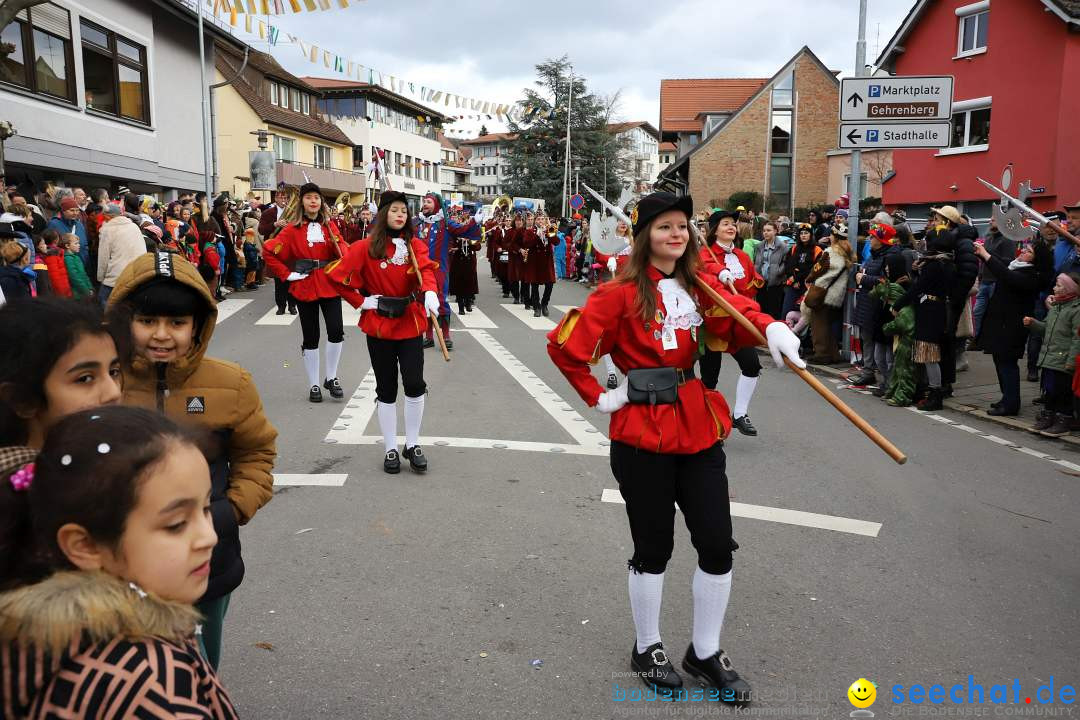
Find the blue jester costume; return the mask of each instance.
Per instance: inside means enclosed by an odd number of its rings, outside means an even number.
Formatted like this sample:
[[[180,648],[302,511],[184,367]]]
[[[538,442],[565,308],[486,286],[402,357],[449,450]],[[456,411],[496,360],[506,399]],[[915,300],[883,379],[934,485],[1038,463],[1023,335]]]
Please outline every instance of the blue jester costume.
[[[431,198],[435,204],[435,212],[429,215],[421,213],[416,217],[416,236],[427,245],[430,258],[439,264],[435,272],[440,305],[439,322],[445,338],[450,339],[449,326],[450,306],[447,299],[449,292],[450,236],[463,236],[476,226],[474,219],[464,224],[459,224],[445,217],[443,211],[444,203],[442,197],[436,193],[429,193],[423,198]],[[427,340],[431,341],[432,331],[430,326],[426,333]]]

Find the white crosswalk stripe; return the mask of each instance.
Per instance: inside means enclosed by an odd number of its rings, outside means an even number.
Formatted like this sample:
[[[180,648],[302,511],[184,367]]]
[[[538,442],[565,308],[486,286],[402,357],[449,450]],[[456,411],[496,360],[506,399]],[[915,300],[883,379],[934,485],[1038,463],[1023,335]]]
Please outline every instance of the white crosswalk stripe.
[[[549,330],[555,328],[555,323],[547,317],[534,317],[532,310],[527,310],[523,305],[507,304],[502,304],[503,308],[512,315],[516,317],[532,329],[539,330]]]
[[[450,305],[453,313],[465,328],[476,329],[497,329],[498,327],[491,319],[478,308],[474,306],[471,312],[463,314],[459,314],[456,306]]]
[[[276,306],[269,309],[260,319],[256,321],[255,325],[269,325],[284,326],[291,325],[298,317],[298,315],[294,315],[287,312],[282,315],[278,315]]]
[[[237,312],[253,301],[252,299],[237,299],[227,298],[217,303],[217,316],[216,323],[220,324]]]

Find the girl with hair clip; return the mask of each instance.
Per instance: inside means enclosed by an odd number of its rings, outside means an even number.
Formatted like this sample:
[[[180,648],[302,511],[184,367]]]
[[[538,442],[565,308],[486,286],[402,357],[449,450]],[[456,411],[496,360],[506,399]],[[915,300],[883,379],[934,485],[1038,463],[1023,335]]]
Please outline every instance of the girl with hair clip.
[[[798,339],[785,325],[760,312],[752,300],[729,292],[712,273],[703,272],[699,255],[690,245],[691,198],[660,192],[644,197],[637,207],[633,252],[615,281],[601,285],[580,310],[571,310],[548,336],[550,357],[587,404],[610,415],[611,467],[625,504],[635,551],[629,565],[628,584],[636,641],[631,653],[631,667],[649,685],[666,694],[679,693],[683,682],[668,658],[658,629],[665,569],[672,552],[676,501],[681,508],[699,559],[692,581],[693,605],[692,639],[681,667],[710,685],[715,699],[745,703],[751,699],[750,685],[738,676],[719,641],[731,587],[733,540],[723,442],[732,428],[725,398],[703,385],[694,375],[700,332],[708,332],[734,349],[755,345],[755,338],[724,312],[718,312],[701,282],[723,296],[765,335],[778,367],[785,357],[801,368]],[[607,352],[628,378],[617,389],[604,391],[588,367]]]
[[[418,443],[427,387],[423,375],[424,360],[423,335],[429,323],[428,314],[437,316],[441,304],[437,292],[436,263],[429,258],[426,244],[414,236],[405,194],[388,190],[381,195],[375,223],[369,236],[353,244],[342,260],[331,263],[327,268],[327,279],[351,305],[361,309],[360,328],[365,333],[372,367],[376,377],[377,415],[384,440],[384,471],[393,474],[400,472],[400,458],[398,453],[396,404],[399,366],[405,397],[404,415],[406,427],[404,455],[414,471],[424,472],[429,464]]]
[[[752,259],[736,245],[740,230],[739,225],[740,212],[717,210],[709,218],[705,246],[701,252],[701,260],[707,272],[716,275],[720,283],[749,299],[753,299],[760,288],[764,285],[764,281],[755,269]],[[731,353],[740,367],[740,376],[737,382],[732,424],[743,435],[754,436],[758,434],[747,413],[760,375],[761,364],[754,346],[745,346]],[[701,359],[702,382],[711,390],[716,389],[724,350],[709,348],[708,343]]]
[[[309,402],[322,403],[322,387],[335,399],[342,399],[344,394],[337,375],[344,339],[341,306],[337,291],[326,279],[325,269],[328,264],[343,257],[348,247],[334,223],[330,222],[330,211],[318,186],[313,183],[307,183],[300,188],[301,216],[281,229],[275,237],[264,244],[263,254],[267,268],[274,277],[290,283],[288,293],[295,298],[299,312],[302,334],[301,350],[309,386]],[[327,340],[325,371],[320,388],[319,375],[320,311],[326,328]]]
[[[210,472],[202,452],[191,435],[154,411],[118,406],[83,410],[60,421],[50,431],[36,459],[0,477],[0,717],[9,718],[181,717],[225,720],[238,716],[213,669],[200,654],[195,638],[200,617],[193,604],[207,589],[211,553],[217,541],[209,510]]]

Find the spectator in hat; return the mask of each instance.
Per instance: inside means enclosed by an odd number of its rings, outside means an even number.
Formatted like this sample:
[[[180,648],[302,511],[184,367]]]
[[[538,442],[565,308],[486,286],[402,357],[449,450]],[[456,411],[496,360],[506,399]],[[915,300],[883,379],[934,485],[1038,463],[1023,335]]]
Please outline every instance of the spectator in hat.
[[[105,207],[106,222],[100,230],[96,277],[100,284],[98,298],[104,308],[119,275],[130,262],[147,252],[146,243],[138,226],[126,215],[121,213],[120,207],[111,203]]]
[[[80,256],[84,263],[89,263],[89,246],[86,226],[81,219],[81,210],[76,199],[72,197],[65,197],[60,202],[60,212],[50,220],[45,228],[55,230],[60,237],[66,234],[74,234],[79,237],[81,244],[84,248],[80,250]]]
[[[883,396],[888,386],[892,365],[892,339],[884,334],[883,325],[891,319],[882,301],[871,296],[871,290],[889,275],[894,282],[906,273],[904,261],[896,244],[896,230],[891,224],[871,223],[869,231],[869,257],[855,275],[857,292],[853,320],[859,331],[864,359],[863,371],[849,380],[853,386],[877,384],[876,396]],[[882,383],[877,383],[877,373],[882,375]]]

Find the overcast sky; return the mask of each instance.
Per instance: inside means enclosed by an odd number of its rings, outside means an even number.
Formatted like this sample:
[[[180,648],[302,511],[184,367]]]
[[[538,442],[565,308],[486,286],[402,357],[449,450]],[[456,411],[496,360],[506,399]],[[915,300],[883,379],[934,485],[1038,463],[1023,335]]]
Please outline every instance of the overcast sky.
[[[590,91],[602,95],[621,93],[616,120],[646,120],[658,127],[661,78],[770,77],[805,44],[830,68],[853,75],[859,0],[623,0],[544,0],[535,2],[456,0],[438,3],[415,0],[353,0],[348,9],[284,15],[270,20],[282,30],[281,40],[271,53],[294,74],[345,78],[302,57],[299,48],[284,41],[287,32],[347,59],[415,83],[477,99],[511,103],[522,97],[522,89],[533,84],[537,62],[566,54],[588,82]],[[915,0],[868,0],[867,59],[871,63],[899,25]],[[474,134],[480,123],[459,120],[452,135]],[[486,121],[489,131],[500,129],[497,123]]]

